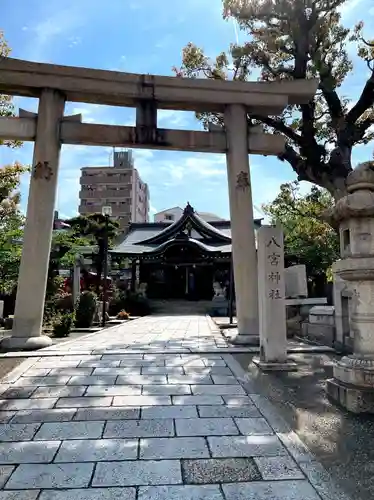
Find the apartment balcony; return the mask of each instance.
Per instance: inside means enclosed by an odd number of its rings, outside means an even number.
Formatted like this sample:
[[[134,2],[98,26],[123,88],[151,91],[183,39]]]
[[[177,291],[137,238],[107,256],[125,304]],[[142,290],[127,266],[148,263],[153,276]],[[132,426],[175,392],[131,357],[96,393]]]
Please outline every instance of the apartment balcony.
[[[81,215],[86,215],[96,213],[101,213],[103,204],[97,204],[93,205],[79,205],[78,210]],[[115,217],[121,216],[130,217],[131,213],[131,205],[116,206],[110,205],[112,208],[112,216]]]
[[[127,184],[131,185],[132,180],[131,178],[131,174],[114,174],[110,175],[100,175],[90,176],[88,175],[80,177],[80,185],[84,185],[112,184],[110,183],[116,184],[120,183]]]
[[[126,188],[122,190],[94,190],[82,189],[79,193],[79,199],[94,199],[98,200],[107,199],[130,199],[131,193],[130,188]]]

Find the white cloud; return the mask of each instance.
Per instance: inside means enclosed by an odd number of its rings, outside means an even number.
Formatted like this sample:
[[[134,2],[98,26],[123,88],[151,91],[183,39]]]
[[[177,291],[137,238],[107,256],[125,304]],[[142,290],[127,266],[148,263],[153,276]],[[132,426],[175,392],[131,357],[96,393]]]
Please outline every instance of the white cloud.
[[[179,111],[173,110],[167,110],[163,109],[157,111],[158,125],[161,128],[181,128],[186,127],[194,116],[192,112]]]
[[[338,10],[341,12],[342,16],[346,18],[350,16],[360,5],[360,4],[365,2],[365,0],[349,0],[343,4]]]
[[[69,48],[73,48],[78,45],[81,44],[82,40],[82,38],[78,36],[72,36],[68,38],[68,44]]]
[[[43,18],[39,17],[40,20],[33,25],[28,27],[28,31],[33,40],[26,49],[27,58],[31,60],[43,60],[48,59],[48,55],[49,51],[57,40],[61,40],[62,36],[66,36],[68,42],[70,37],[70,42],[73,35],[74,31],[81,27],[85,24],[86,20],[85,16],[82,16],[77,6],[72,3],[63,9],[59,8],[52,4],[50,10],[51,14]]]
[[[160,169],[165,179],[163,183],[164,186],[170,186],[181,185],[187,180],[202,179],[206,179],[213,182],[216,179],[220,179],[225,178],[226,174],[225,159],[224,155],[214,155],[192,154],[187,157],[180,156],[182,157],[176,161],[164,162],[160,165]]]
[[[82,116],[82,121],[86,123],[92,123],[97,122],[98,118],[102,111],[100,106],[96,104],[91,104],[79,103],[76,107],[72,107],[72,108],[69,114],[75,115],[80,113]],[[67,111],[64,113],[66,114],[69,112]]]
[[[133,157],[137,160],[139,159],[148,160],[152,159],[154,155],[154,153],[152,150],[142,149],[138,149],[133,151]]]

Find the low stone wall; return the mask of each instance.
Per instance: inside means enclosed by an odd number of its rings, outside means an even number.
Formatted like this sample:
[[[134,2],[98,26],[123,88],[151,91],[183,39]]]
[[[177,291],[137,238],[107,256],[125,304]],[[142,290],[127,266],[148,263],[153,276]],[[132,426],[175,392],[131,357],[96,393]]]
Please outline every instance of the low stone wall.
[[[293,299],[286,299],[287,328],[287,337],[291,338],[295,336],[303,336],[303,326],[304,322],[308,321],[309,313],[312,308],[316,306],[325,305],[327,302],[327,298],[297,298]]]
[[[307,321],[302,324],[302,329],[301,336],[319,344],[334,347],[336,338],[335,317],[335,311],[334,306],[316,306],[310,309],[308,321]]]

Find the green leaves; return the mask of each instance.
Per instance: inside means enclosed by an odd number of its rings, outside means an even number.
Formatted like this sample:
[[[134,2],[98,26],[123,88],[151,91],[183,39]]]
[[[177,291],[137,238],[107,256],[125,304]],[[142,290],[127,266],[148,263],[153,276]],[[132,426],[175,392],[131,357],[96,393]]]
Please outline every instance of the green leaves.
[[[334,201],[329,193],[314,186],[308,194],[300,196],[300,186],[298,181],[281,185],[280,192],[273,202],[263,207],[264,211],[271,219],[272,223],[280,222],[284,230],[286,258],[295,263],[305,264],[309,275],[315,276],[327,273],[332,263],[339,258],[339,241],[338,236],[334,229],[322,219],[323,212],[334,205]]]
[[[20,182],[20,177],[28,169],[17,163],[0,168],[0,290],[4,293],[9,293],[17,283],[22,247],[21,240],[22,242],[24,218],[19,209],[20,195],[18,190]]]
[[[14,116],[14,109],[13,100],[12,96],[4,95],[0,95],[0,116],[9,117]],[[11,50],[6,41],[4,35],[3,31],[0,30],[0,62],[2,57],[8,57],[11,51]],[[19,147],[23,144],[19,141],[0,141],[0,145],[4,144],[5,145],[12,148]]]
[[[109,246],[117,235],[119,226],[118,222],[110,219],[107,221],[105,216],[100,213],[97,213],[86,216],[79,216],[66,221],[71,227],[73,232],[76,236],[87,238],[91,244],[95,244],[98,248],[97,253],[92,255],[93,264],[96,269],[97,277],[97,283],[96,287],[98,292],[99,292],[104,261],[105,251],[105,243],[106,233],[108,237]]]
[[[223,18],[236,23],[246,40],[241,44],[233,43],[227,51],[220,54],[215,58],[209,58],[201,48],[190,42],[184,49],[181,68],[173,68],[179,77],[225,79],[245,81],[255,74],[260,81],[276,81],[318,78],[321,84],[313,102],[297,106],[289,106],[280,117],[248,115],[248,124],[262,123],[267,131],[284,134],[287,140],[286,150],[278,157],[283,161],[287,161],[295,171],[299,180],[306,180],[326,189],[338,200],[345,192],[345,179],[352,169],[351,156],[353,147],[358,144],[367,144],[374,136],[371,127],[374,123],[374,44],[364,40],[362,22],[350,29],[341,24],[341,15],[338,9],[350,0],[223,0]],[[371,69],[359,99],[353,107],[344,95],[339,95],[341,85],[354,66],[348,52],[348,43],[357,43],[359,55]],[[207,130],[209,122],[223,124],[220,114],[200,113],[196,115]]]
[[[71,227],[74,234],[78,236],[84,236],[88,238],[92,244],[96,243],[97,244],[105,238],[106,228],[106,217],[100,213],[96,213],[86,216],[79,216],[66,221]],[[109,218],[107,232],[108,230],[108,237],[110,241],[117,236],[119,225],[117,221],[110,220]]]

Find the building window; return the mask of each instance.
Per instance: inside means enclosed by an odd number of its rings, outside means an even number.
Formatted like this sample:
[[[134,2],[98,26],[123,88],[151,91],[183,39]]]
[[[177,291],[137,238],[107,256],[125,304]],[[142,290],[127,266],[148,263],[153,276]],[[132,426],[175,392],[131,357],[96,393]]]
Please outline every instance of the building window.
[[[164,220],[168,220],[173,221],[174,219],[174,215],[170,214],[165,214],[164,218],[166,219]]]

